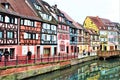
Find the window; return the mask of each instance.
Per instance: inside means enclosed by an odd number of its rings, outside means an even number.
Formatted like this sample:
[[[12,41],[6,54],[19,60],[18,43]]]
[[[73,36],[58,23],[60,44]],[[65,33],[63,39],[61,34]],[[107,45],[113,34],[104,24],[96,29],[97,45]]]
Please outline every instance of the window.
[[[15,24],[19,23],[18,22],[17,18],[15,18]]]
[[[58,25],[58,28],[61,29],[61,25]]]
[[[10,22],[9,20],[9,22],[13,24],[17,24],[17,18],[13,17],[9,17]],[[8,22],[8,21],[7,20],[7,22]]]
[[[28,20],[24,20],[24,25],[28,25]]]
[[[38,34],[36,34],[36,39],[38,39]]]
[[[66,34],[66,40],[70,39],[69,38],[68,34],[67,36]]]
[[[50,35],[47,35],[47,41],[50,41]]]
[[[43,28],[46,29],[50,29],[50,24],[43,23]]]
[[[37,27],[37,22],[34,22],[34,27]]]
[[[60,39],[62,39],[62,34],[60,34]]]
[[[28,33],[28,39],[31,39],[31,35],[32,34]]]
[[[60,45],[60,51],[65,51],[65,45]]]
[[[24,24],[24,20],[22,18],[20,22],[21,24],[22,26]]]
[[[25,20],[21,19],[21,25],[31,26],[34,27],[34,21],[25,19],[23,19]],[[16,22],[17,24],[17,19]]]
[[[10,18],[7,16],[5,16],[5,22],[8,23],[10,22]]]
[[[52,20],[52,16],[51,16],[48,14],[43,13],[39,11],[39,15],[45,20],[50,21]]]
[[[50,55],[50,48],[44,48],[44,54]]]
[[[0,21],[3,22],[4,20],[4,18],[1,14],[0,16]]]
[[[49,41],[50,41],[51,38],[50,35],[44,34],[42,36],[42,40]]]
[[[10,59],[14,59],[15,57],[15,49],[14,48],[10,48]]]
[[[7,32],[7,38],[14,38],[14,36],[13,32]]]
[[[51,39],[52,41],[56,41],[56,36],[55,35],[51,35]]]
[[[76,38],[72,37],[72,41],[75,41],[75,39]]]
[[[0,38],[3,38],[3,33],[4,32],[0,31]]]
[[[82,30],[80,28],[79,33],[80,34],[82,34]]]
[[[97,40],[99,40],[99,36],[97,36]]]
[[[43,40],[47,40],[47,35],[43,35],[46,37],[44,37],[45,39]]]
[[[69,26],[67,26],[67,30],[69,30]]]
[[[56,30],[56,26],[55,25],[51,25],[51,30],[57,31]]]
[[[105,40],[102,38],[100,38],[101,43],[103,41]]]
[[[68,27],[64,26],[64,30],[66,30],[66,28]]]
[[[9,9],[9,4],[5,4],[5,9]]]
[[[93,47],[93,50],[95,50],[95,47]]]
[[[14,18],[10,18],[10,23],[14,24],[12,23],[14,23]]]
[[[36,34],[32,33],[34,34],[31,34],[31,39],[36,39]]]
[[[34,5],[37,10],[41,10],[41,6],[40,6],[35,3],[34,4]]]
[[[37,38],[36,38],[36,34],[34,33],[24,33],[24,39],[34,39],[38,39],[38,35],[37,34]]]
[[[24,33],[24,39],[28,39],[28,33]]]

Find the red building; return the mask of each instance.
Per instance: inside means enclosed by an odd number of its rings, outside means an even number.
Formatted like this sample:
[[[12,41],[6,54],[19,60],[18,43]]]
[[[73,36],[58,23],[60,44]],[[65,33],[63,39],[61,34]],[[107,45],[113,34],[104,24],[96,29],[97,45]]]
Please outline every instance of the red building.
[[[25,57],[27,53],[29,51],[31,51],[33,56],[34,54],[38,53],[39,55],[40,51],[39,47],[40,45],[40,34],[41,26],[41,22],[40,20],[34,12],[29,6],[29,5],[26,0],[1,0],[0,3],[0,27],[1,25],[0,34],[0,51],[4,52],[7,48],[10,53],[10,59],[15,59],[16,54],[17,55],[22,56],[24,55]],[[22,9],[21,7],[22,5]]]

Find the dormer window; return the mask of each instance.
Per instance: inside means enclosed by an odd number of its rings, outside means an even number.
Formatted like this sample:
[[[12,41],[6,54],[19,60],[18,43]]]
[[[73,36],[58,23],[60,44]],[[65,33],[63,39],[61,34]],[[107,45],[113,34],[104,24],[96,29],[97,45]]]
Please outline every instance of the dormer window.
[[[35,3],[34,4],[34,5],[37,10],[41,10],[41,6],[40,6]]]
[[[7,2],[5,5],[5,9],[9,9],[9,4]]]

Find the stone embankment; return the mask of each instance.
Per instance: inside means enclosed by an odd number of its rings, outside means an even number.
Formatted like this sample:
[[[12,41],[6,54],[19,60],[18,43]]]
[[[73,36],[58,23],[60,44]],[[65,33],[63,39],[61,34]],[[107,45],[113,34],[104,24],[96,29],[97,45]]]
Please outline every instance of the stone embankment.
[[[83,62],[89,61],[95,59],[97,59],[97,56],[91,56],[82,58],[78,59],[75,59],[58,62],[50,63],[44,63],[36,64],[28,65],[20,66],[9,68],[9,67],[1,69],[0,70],[0,80],[17,80],[26,78],[38,75],[45,73],[50,72],[57,70],[66,68],[74,65],[79,64]]]

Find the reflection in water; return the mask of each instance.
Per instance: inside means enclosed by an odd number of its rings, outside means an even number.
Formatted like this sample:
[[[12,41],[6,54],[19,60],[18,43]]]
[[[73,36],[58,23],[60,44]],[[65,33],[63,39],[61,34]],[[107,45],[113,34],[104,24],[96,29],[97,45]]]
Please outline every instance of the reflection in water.
[[[69,68],[62,70],[60,70],[49,73],[42,75],[36,76],[29,79],[24,79],[27,80],[120,80],[120,59],[113,59],[115,60],[102,61],[94,60],[96,61],[87,62],[79,64],[80,65],[73,66]]]

